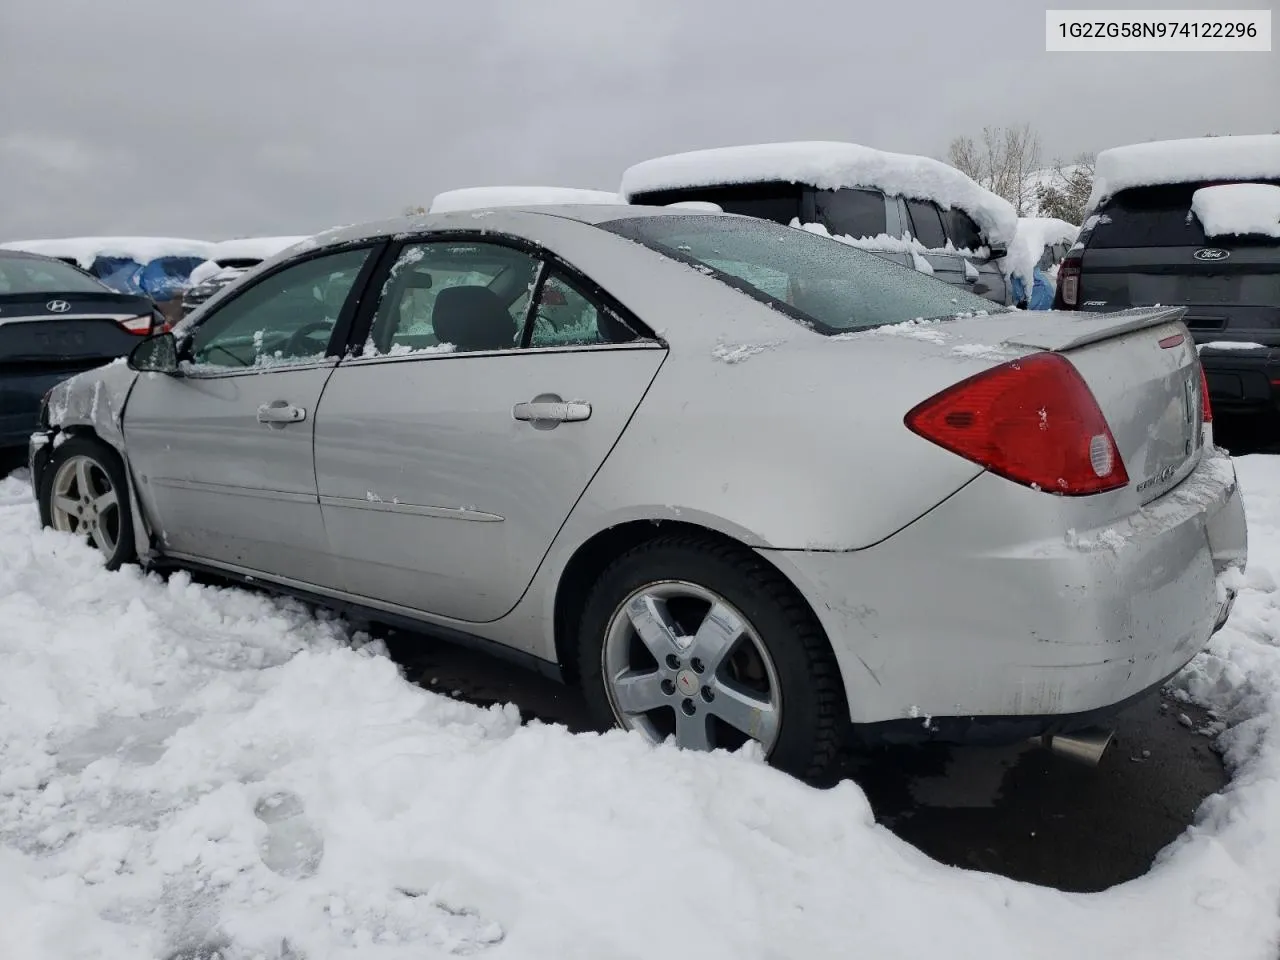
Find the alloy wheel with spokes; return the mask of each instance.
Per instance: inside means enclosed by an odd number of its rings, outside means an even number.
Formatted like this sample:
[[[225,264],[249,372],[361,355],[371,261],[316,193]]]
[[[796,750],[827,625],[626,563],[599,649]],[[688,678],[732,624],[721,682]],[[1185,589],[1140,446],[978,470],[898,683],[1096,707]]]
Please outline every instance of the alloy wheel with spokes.
[[[655,743],[668,740],[691,750],[736,749],[754,740],[770,764],[804,779],[822,781],[835,758],[850,722],[838,665],[822,626],[797,590],[779,571],[748,548],[708,534],[677,532],[647,540],[622,553],[600,572],[586,598],[573,639],[577,675],[597,725],[629,728]]]
[[[620,725],[640,731],[655,741],[672,737],[679,746],[689,749],[739,748],[746,740],[757,740],[767,755],[777,739],[783,707],[776,670],[767,649],[750,623],[732,604],[711,590],[691,582],[673,580],[644,585],[628,596],[616,611],[608,627],[602,651],[607,693]]]
[[[50,509],[52,524],[55,529],[84,536],[106,556],[113,556],[119,541],[121,513],[119,506],[119,494],[103,466],[85,454],[69,458],[59,465],[53,479]]]
[[[96,437],[80,435],[69,437],[55,447],[46,467],[40,473],[38,500],[43,524],[60,531],[82,537],[103,554],[106,566],[111,570],[136,559],[135,542],[128,490],[122,462],[114,450]]]

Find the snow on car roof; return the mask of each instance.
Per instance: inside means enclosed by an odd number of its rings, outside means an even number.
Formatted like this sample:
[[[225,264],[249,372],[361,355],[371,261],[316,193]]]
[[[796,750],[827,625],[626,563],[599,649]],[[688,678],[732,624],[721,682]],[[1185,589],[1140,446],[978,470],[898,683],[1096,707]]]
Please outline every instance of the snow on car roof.
[[[1223,180],[1280,179],[1280,135],[1239,135],[1158,141],[1111,148],[1098,153],[1092,192],[1087,205],[1087,213],[1092,213],[1101,204],[1121,191],[1138,187]]]
[[[1200,188],[1193,193],[1191,210],[1200,221],[1207,237],[1219,237],[1237,235],[1256,235],[1280,238],[1280,185],[1247,182],[1216,185]]]
[[[1015,236],[1017,216],[1013,206],[950,165],[922,156],[887,152],[852,143],[813,141],[757,144],[701,150],[655,158],[633,165],[624,172],[621,190],[628,201],[643,193],[684,188],[708,187],[722,184],[779,181],[808,184],[817,188],[872,187],[889,195],[934,201],[946,208],[956,208],[970,215],[994,245],[1007,245]]]
[[[496,206],[513,206],[567,204],[619,204],[623,202],[619,194],[591,189],[541,186],[488,186],[482,187],[463,188],[442,192],[434,197],[428,209],[428,213],[441,213],[477,209]]]
[[[245,237],[216,242],[210,245],[208,260],[219,261],[225,259],[254,259],[265,260],[290,247],[305,240],[308,236],[273,236],[269,237]]]
[[[83,269],[88,269],[99,256],[128,258],[142,265],[160,257],[194,257],[207,258],[212,244],[206,241],[166,237],[104,236],[10,241],[0,244],[0,248],[21,250],[61,258],[73,258]]]

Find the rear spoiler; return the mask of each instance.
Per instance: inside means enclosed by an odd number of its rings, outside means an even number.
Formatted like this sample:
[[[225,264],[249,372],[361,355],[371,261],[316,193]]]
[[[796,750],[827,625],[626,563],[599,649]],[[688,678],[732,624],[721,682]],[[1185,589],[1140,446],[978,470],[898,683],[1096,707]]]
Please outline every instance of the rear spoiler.
[[[1117,312],[1057,312],[1041,314],[1047,321],[1051,317],[1059,322],[1046,322],[1040,330],[1025,329],[1001,341],[1005,344],[1040,350],[1062,352],[1136,331],[1182,320],[1187,311],[1185,307],[1141,307]]]

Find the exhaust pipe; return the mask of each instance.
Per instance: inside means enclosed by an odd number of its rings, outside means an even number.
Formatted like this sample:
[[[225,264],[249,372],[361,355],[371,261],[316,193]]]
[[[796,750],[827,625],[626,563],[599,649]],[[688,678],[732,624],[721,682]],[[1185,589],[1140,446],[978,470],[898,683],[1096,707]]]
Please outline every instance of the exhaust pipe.
[[[1068,734],[1048,734],[1039,738],[1043,746],[1058,755],[1091,767],[1096,767],[1114,736],[1114,731],[1100,728],[1092,728]]]

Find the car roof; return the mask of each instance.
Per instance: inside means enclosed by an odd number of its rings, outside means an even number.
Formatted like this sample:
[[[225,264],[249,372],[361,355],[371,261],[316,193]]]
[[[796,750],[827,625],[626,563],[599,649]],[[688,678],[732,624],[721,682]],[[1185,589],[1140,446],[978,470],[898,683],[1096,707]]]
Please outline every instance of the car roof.
[[[56,257],[28,252],[28,251],[0,248],[0,258],[13,259],[33,260],[49,262],[54,262],[67,265],[64,261]]]

